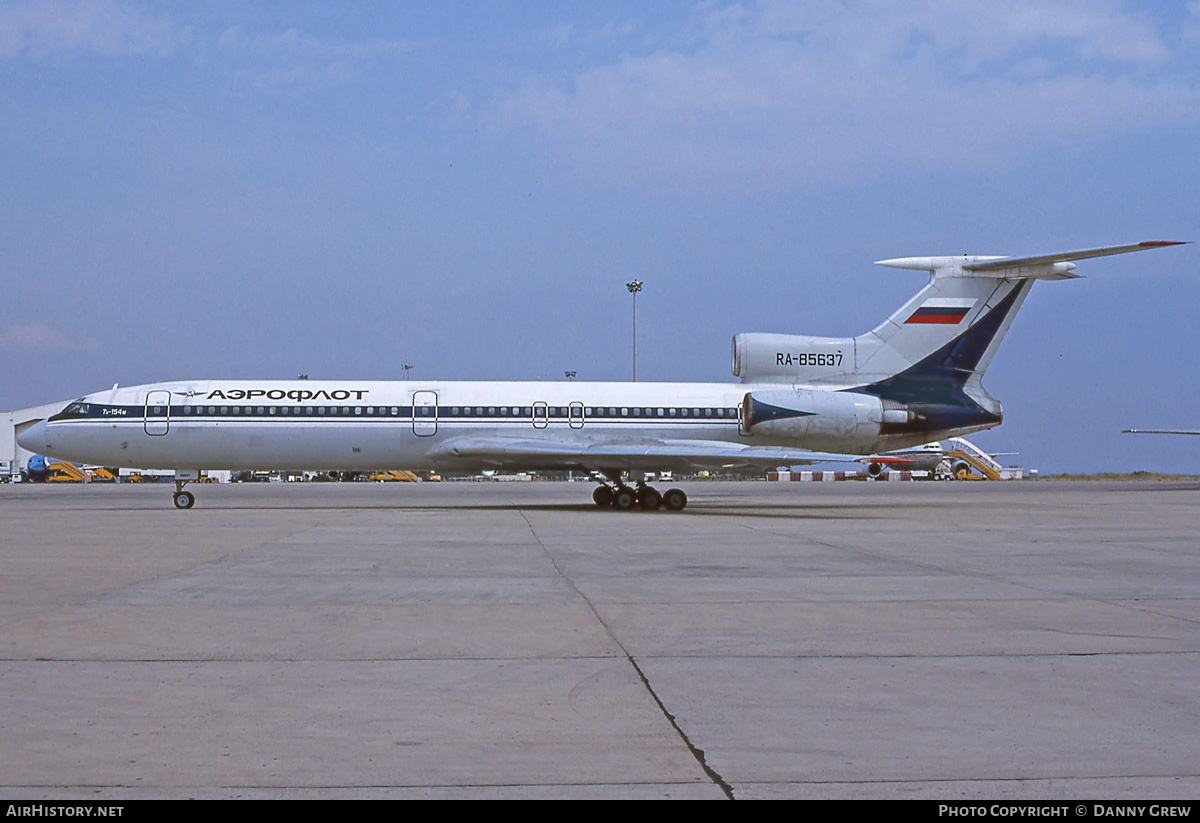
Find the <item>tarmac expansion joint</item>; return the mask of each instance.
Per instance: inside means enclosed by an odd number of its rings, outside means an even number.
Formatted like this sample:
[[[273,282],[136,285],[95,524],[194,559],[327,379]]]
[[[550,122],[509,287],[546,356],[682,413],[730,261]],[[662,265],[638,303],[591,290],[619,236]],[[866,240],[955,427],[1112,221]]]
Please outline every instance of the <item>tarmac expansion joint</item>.
[[[680,738],[708,778],[731,800],[736,800],[733,788],[720,774],[707,764],[704,750],[699,748],[692,742],[675,717],[667,708],[659,696],[640,665],[615,634],[587,596],[583,593],[572,579],[562,571],[525,514],[521,512],[522,517],[558,575],[564,580],[586,605],[632,667],[646,690],[664,717]]]

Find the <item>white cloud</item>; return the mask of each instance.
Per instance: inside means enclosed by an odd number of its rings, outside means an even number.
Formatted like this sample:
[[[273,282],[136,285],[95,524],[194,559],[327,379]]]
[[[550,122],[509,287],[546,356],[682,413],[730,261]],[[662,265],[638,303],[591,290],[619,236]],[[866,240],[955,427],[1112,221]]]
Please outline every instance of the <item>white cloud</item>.
[[[359,65],[368,59],[395,56],[408,51],[408,44],[398,40],[376,41],[364,43],[348,43],[326,40],[291,29],[278,34],[248,35],[237,25],[224,30],[218,40],[218,47],[226,52],[245,56],[248,64],[237,73],[258,91],[297,94],[312,90],[336,86],[354,81],[359,75]]]
[[[71,351],[95,348],[95,343],[91,341],[75,341],[58,330],[44,324],[33,324],[29,325],[12,325],[0,333],[0,350],[17,351]]]
[[[1189,15],[1188,19],[1184,22],[1182,31],[1184,43],[1195,44],[1200,43],[1200,0],[1192,0],[1186,5]]]
[[[248,36],[237,25],[225,30],[219,38],[219,46],[225,49],[244,51],[275,58],[360,59],[371,57],[392,55],[407,52],[408,46],[405,42],[396,40],[361,43],[346,43],[324,40],[292,29],[276,34]]]
[[[496,135],[525,140],[531,133],[548,148],[601,173],[623,168],[632,177],[652,176],[683,180],[752,175],[767,185],[825,174],[843,175],[898,166],[919,168],[1004,163],[1048,145],[1072,144],[1200,118],[1200,89],[1194,76],[1166,71],[1174,57],[1150,20],[1110,2],[915,3],[790,3],[768,0],[754,5],[700,6],[693,21],[694,47],[627,55],[569,76],[533,76],[497,93],[484,117]]]
[[[176,27],[165,16],[154,16],[126,4],[96,0],[89,2],[60,1],[56,2],[19,2],[0,7],[0,57],[13,58],[21,55],[42,58],[68,53],[91,53],[111,56],[130,54],[166,54],[191,38],[190,29]]]

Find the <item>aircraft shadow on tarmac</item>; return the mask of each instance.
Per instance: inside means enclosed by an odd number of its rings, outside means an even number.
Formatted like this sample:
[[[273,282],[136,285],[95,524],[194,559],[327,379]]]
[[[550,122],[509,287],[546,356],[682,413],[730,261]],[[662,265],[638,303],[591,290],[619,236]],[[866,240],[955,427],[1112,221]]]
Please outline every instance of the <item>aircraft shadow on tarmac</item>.
[[[628,513],[599,508],[593,504],[580,503],[562,504],[514,504],[510,503],[447,505],[377,505],[350,502],[300,506],[263,506],[260,501],[242,503],[208,501],[194,512],[260,511],[310,513],[318,511],[385,511],[410,513],[481,512],[529,512],[590,514],[598,517],[620,519],[645,517],[649,518],[684,519],[693,517],[790,519],[809,520],[867,520],[892,519],[898,511],[909,512],[926,506],[920,504],[892,502],[851,506],[841,506],[815,502],[807,504],[791,501],[774,504],[692,504],[685,513],[666,514],[661,512],[636,511]],[[86,506],[82,509],[147,514],[143,506]],[[173,514],[173,510],[163,510],[163,514]]]

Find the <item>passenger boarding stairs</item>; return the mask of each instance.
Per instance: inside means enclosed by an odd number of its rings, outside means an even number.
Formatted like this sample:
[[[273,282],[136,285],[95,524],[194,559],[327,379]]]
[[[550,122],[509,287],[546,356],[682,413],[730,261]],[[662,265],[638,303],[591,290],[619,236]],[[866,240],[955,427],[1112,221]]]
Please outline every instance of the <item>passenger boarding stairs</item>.
[[[954,437],[946,441],[953,447],[945,453],[946,458],[950,460],[951,470],[955,477],[962,479],[969,475],[969,468],[973,468],[988,480],[1001,480],[1001,464],[992,457],[964,438]]]

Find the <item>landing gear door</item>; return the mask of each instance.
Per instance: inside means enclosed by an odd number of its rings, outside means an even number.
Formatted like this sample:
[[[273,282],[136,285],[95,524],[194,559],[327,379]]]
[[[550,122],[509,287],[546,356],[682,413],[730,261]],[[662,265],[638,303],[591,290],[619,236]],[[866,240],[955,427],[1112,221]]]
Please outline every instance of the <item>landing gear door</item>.
[[[156,436],[166,435],[169,431],[170,419],[170,392],[163,390],[155,390],[147,393],[144,411],[144,429],[147,435]]]
[[[412,404],[413,433],[418,436],[431,436],[437,433],[437,420],[438,416],[437,393],[433,391],[418,391],[413,393]]]

